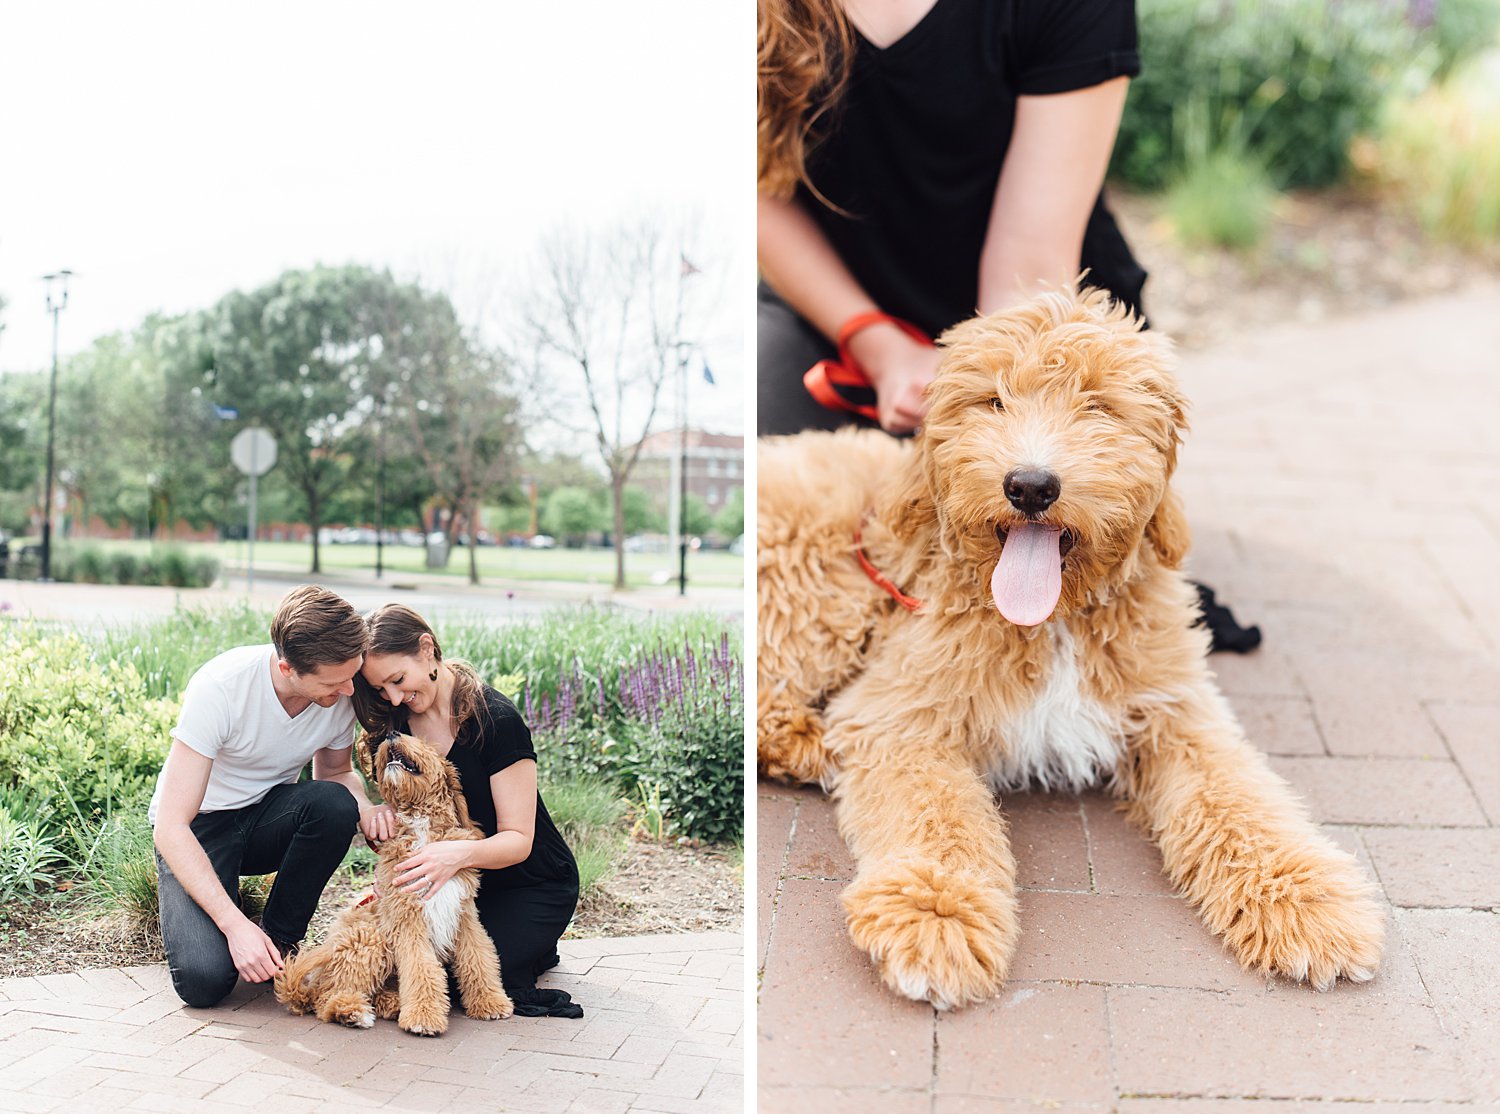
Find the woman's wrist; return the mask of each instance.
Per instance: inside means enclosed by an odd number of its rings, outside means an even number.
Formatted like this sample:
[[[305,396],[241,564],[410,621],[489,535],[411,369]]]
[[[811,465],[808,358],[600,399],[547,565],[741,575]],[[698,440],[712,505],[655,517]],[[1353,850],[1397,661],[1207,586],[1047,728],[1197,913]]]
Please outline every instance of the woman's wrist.
[[[847,347],[850,355],[877,391],[894,370],[906,366],[914,354],[924,348],[892,321],[881,321],[861,329],[848,340]]]

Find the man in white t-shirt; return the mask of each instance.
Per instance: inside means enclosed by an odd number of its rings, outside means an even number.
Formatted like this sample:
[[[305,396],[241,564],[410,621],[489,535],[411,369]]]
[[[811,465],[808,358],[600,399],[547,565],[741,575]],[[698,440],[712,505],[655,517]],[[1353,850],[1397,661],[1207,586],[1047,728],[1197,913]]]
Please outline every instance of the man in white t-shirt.
[[[229,994],[240,976],[253,983],[269,980],[302,938],[325,885],[342,860],[357,829],[376,840],[394,836],[393,810],[371,804],[349,759],[356,723],[350,700],[353,676],[362,665],[366,641],[364,622],[347,601],[321,587],[309,586],[292,591],[281,603],[271,625],[271,644],[230,649],[202,666],[189,681],[171,747],[150,806],[157,854],[162,935],[175,990],[189,1006],[212,1006]],[[242,912],[238,900],[240,876],[272,873],[277,875],[258,926]],[[299,783],[299,774],[311,759],[314,780]]]

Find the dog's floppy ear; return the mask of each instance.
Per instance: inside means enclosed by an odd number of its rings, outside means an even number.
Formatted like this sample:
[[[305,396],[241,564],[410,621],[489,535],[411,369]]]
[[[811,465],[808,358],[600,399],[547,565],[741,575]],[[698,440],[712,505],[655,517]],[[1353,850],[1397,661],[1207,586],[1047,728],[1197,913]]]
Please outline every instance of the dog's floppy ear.
[[[359,770],[371,782],[377,781],[373,768],[374,761],[379,745],[378,739],[369,732],[363,732],[354,744],[354,748]]]
[[[1190,546],[1191,535],[1186,516],[1180,500],[1169,487],[1148,523],[1145,533],[1146,539],[1156,552],[1162,564],[1173,569],[1180,568]]]
[[[473,824],[466,805],[466,799],[463,793],[460,778],[456,769],[452,763],[444,761],[446,782],[454,805],[458,827],[465,829],[471,828]]]

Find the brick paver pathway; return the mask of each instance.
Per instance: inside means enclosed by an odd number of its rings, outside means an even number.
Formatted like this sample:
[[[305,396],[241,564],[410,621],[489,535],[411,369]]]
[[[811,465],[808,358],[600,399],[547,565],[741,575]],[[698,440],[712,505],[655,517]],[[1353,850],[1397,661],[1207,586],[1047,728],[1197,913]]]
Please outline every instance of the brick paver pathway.
[[[489,1022],[470,1021],[456,1010],[448,1033],[438,1039],[410,1036],[388,1021],[364,1032],[291,1015],[263,988],[242,984],[225,1004],[210,1010],[188,1009],[176,998],[163,965],[0,980],[0,1112],[231,1112],[331,1114],[346,1111],[476,1112],[738,1114],[744,1105],[742,937],[723,932],[561,942],[562,963],[542,984],[568,990],[586,1011],[583,1020],[518,1018]]]
[[[1158,854],[1100,796],[1030,795],[1007,801],[1020,868],[1023,940],[1003,996],[976,1008],[945,1015],[887,993],[845,937],[837,898],[853,868],[821,794],[761,783],[759,794],[759,1109],[770,1112],[976,1114],[1036,1108],[1181,1113],[1500,1109],[1500,324],[1500,289],[1489,283],[1470,293],[1316,326],[1285,325],[1181,361],[1195,419],[1179,478],[1197,534],[1192,570],[1265,631],[1266,645],[1250,658],[1215,657],[1220,681],[1250,733],[1338,842],[1358,855],[1391,903],[1386,961],[1375,982],[1324,993],[1243,974],[1162,879]]]

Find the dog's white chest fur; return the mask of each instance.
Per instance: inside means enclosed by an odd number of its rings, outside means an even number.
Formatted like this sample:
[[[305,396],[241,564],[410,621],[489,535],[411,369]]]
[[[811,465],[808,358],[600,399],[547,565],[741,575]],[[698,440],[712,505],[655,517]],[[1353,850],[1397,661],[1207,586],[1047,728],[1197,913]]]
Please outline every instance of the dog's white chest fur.
[[[996,760],[987,774],[996,790],[1019,790],[1033,785],[1047,790],[1079,791],[1094,785],[1115,769],[1121,753],[1122,725],[1084,694],[1073,635],[1061,622],[1051,626],[1053,651],[1046,678],[1031,704],[1013,715],[1000,729]]]
[[[465,897],[463,887],[456,876],[422,901],[422,908],[433,949],[440,959],[447,959],[451,954],[459,923],[461,910]],[[425,847],[430,841],[430,824],[427,817],[401,817],[412,834],[414,851]]]

